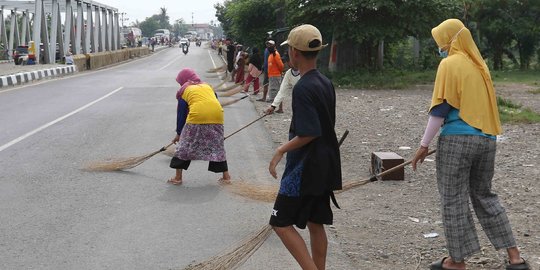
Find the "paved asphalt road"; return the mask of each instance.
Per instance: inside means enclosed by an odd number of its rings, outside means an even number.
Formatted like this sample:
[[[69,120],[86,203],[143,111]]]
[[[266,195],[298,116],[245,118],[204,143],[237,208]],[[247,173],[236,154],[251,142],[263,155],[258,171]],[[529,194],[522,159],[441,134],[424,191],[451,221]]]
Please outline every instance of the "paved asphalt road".
[[[179,87],[175,81],[176,74],[182,67],[193,67],[204,78],[205,70],[221,64],[220,59],[209,50],[191,45],[189,55],[183,55],[179,48],[166,49],[151,56],[103,70],[83,73],[69,77],[0,91],[0,269],[181,269],[193,261],[203,260],[224,250],[267,223],[273,205],[250,200],[231,194],[216,183],[220,175],[206,171],[208,162],[194,162],[184,176],[184,183],[181,187],[165,184],[174,171],[168,167],[169,157],[159,154],[134,169],[122,172],[88,172],[80,169],[90,162],[113,157],[130,157],[152,152],[169,143],[174,136],[176,103],[175,93]],[[259,122],[225,141],[230,171],[233,179],[263,182],[272,181],[267,171],[267,165],[275,147],[262,124]],[[299,269],[274,233],[241,269]],[[229,134],[259,116],[248,99],[225,108],[225,134]],[[329,265],[341,265],[328,269],[345,269],[345,257],[331,238]],[[205,78],[212,85],[220,82],[215,78]]]

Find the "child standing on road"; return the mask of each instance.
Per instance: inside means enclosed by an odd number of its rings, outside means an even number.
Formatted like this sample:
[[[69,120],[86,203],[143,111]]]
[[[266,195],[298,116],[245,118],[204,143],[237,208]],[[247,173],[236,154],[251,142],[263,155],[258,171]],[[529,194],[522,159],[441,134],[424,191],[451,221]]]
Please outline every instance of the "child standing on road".
[[[327,249],[327,239],[324,224],[333,224],[333,215],[330,205],[330,199],[338,206],[333,195],[333,191],[341,188],[342,183],[339,147],[334,128],[336,99],[334,88],[330,80],[320,73],[316,68],[316,62],[318,51],[325,47],[322,43],[322,37],[318,29],[311,25],[305,24],[292,29],[287,40],[281,45],[288,44],[288,48],[291,65],[300,71],[301,78],[294,87],[292,97],[292,108],[293,112],[288,142],[278,147],[269,165],[269,173],[277,179],[276,167],[283,156],[287,152],[286,166],[282,177],[280,187],[269,223],[273,228],[284,244],[302,268],[312,270],[325,269]],[[304,230],[307,224],[310,234],[311,250],[310,254],[304,241],[293,225]]]
[[[169,167],[176,169],[176,175],[167,182],[176,185],[182,184],[182,170],[187,170],[190,164],[191,160],[204,160],[209,161],[209,166],[207,170],[218,173],[223,173],[223,177],[218,180],[221,183],[230,184],[230,177],[227,164],[224,146],[224,119],[223,110],[212,88],[207,84],[202,82],[192,69],[187,68],[180,71],[176,79],[181,86],[176,96],[178,100],[177,117],[177,134],[172,142],[177,144],[176,150]]]

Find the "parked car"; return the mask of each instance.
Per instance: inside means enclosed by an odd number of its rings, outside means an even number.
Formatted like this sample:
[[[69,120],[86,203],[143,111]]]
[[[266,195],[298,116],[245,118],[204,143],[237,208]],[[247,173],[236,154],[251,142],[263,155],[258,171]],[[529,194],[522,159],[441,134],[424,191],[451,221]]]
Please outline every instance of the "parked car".
[[[13,59],[15,64],[18,65],[24,64],[28,59],[28,53],[29,55],[28,49],[30,48],[26,45],[22,45],[16,47],[13,52]]]

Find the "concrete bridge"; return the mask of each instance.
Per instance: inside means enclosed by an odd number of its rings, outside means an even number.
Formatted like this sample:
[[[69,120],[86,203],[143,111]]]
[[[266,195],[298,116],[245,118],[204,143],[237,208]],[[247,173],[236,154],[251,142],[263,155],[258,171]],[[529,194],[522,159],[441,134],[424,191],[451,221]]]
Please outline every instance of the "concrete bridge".
[[[36,47],[35,54],[37,63],[55,63],[57,57],[61,59],[71,50],[72,54],[83,54],[95,52],[114,51],[120,49],[120,38],[119,15],[118,9],[92,0],[41,0],[19,1],[0,1],[0,42],[3,46],[2,51],[4,58],[12,59],[13,50],[20,45],[27,45],[33,40]],[[6,26],[5,19],[9,16],[9,30]]]

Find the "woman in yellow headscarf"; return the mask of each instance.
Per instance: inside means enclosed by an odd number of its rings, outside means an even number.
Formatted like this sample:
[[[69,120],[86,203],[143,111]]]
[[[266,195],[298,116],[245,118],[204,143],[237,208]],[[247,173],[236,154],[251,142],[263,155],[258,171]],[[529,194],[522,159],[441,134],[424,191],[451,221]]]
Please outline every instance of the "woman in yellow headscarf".
[[[449,256],[430,265],[430,269],[465,269],[465,258],[481,250],[469,205],[470,199],[479,221],[495,249],[504,249],[508,251],[509,261],[505,269],[510,270],[530,269],[528,265],[520,256],[505,210],[500,204],[497,196],[491,190],[496,148],[496,135],[501,134],[501,129],[495,93],[489,70],[480,53],[468,29],[458,19],[449,19],[432,29],[432,35],[439,48],[439,52],[444,59],[440,62],[435,81],[428,122],[421,144],[412,161],[414,171],[418,161],[423,162],[428,152],[429,144],[437,132],[441,130],[438,142],[436,162],[438,190],[440,194],[442,215]]]

